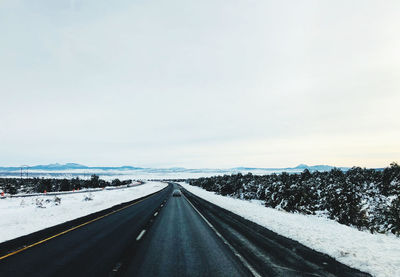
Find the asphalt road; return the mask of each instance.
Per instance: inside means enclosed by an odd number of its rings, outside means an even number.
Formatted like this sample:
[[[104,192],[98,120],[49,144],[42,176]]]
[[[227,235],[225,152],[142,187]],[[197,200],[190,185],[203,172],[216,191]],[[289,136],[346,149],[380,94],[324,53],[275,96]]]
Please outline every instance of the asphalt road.
[[[0,261],[0,276],[114,276],[209,276],[250,276],[246,270],[232,253],[222,242],[199,215],[190,205],[184,197],[171,197],[172,185],[169,188],[130,207],[72,231],[6,258]],[[137,240],[143,230],[147,231]]]
[[[144,238],[136,254],[129,263],[129,267],[120,275],[125,276],[224,276],[230,277],[241,276],[251,276],[233,253],[222,241],[193,208],[184,197],[171,197],[157,219]]]
[[[109,276],[252,276],[249,270],[249,266],[256,269],[260,276],[368,276],[359,273],[293,241],[289,241],[253,223],[249,222],[218,207],[185,192],[188,197],[172,197],[173,184],[168,188],[119,211],[8,257],[0,260],[0,276]],[[216,231],[225,238],[225,242],[217,235]],[[243,262],[244,256],[249,263],[245,266]],[[234,254],[232,246],[239,251]],[[202,214],[193,208],[192,203]]]

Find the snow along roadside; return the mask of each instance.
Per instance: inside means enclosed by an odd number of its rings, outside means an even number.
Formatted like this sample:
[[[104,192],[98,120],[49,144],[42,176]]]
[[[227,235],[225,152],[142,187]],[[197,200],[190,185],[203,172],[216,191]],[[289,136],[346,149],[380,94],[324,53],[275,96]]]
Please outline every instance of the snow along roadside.
[[[0,243],[15,238],[77,218],[83,216],[108,208],[121,203],[131,201],[158,191],[166,187],[169,184],[160,182],[147,182],[143,185],[123,189],[113,190],[105,190],[93,192],[61,195],[57,196],[61,200],[58,206],[54,195],[47,195],[19,198],[10,198],[0,199]]]
[[[183,182],[178,183],[192,193],[208,201],[243,217],[269,229],[281,235],[295,240],[315,250],[329,255],[344,264],[379,277],[388,276],[400,276],[400,239],[392,235],[373,234],[340,224],[335,221],[320,217],[285,212],[263,206],[262,201],[248,201],[220,195],[205,190],[199,187],[193,186]]]

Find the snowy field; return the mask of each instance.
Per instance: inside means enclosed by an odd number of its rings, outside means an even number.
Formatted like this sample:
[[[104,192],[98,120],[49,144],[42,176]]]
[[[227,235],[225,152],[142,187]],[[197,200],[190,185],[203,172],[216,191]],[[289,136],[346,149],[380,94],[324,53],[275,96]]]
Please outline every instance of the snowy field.
[[[309,247],[318,251],[329,255],[344,264],[379,277],[388,276],[400,276],[400,239],[392,235],[372,234],[355,229],[325,218],[285,212],[263,206],[261,201],[251,200],[253,201],[242,200],[215,194],[198,187],[187,184],[182,182],[181,184],[184,188],[198,196],[267,228],[281,235],[295,240]]]
[[[223,169],[199,169],[169,168],[164,169],[150,168],[148,169],[126,170],[108,169],[110,170],[96,169],[78,169],[56,170],[36,170],[30,169],[29,172],[25,171],[23,173],[23,178],[26,178],[26,176],[40,178],[56,178],[61,179],[65,178],[70,179],[78,177],[81,179],[90,179],[92,174],[98,175],[101,179],[109,181],[116,179],[125,180],[131,179],[136,180],[151,180],[174,179],[185,179],[205,177],[228,175],[240,173],[244,174],[251,173],[254,175],[263,175],[275,173],[280,173],[283,171],[290,173],[301,173],[305,168],[273,169],[249,169],[245,168]],[[0,169],[0,176],[3,178],[19,178],[21,174],[20,170],[10,171],[5,171]]]
[[[154,182],[148,182],[143,185],[128,188],[81,193],[58,195],[60,201],[58,202],[55,195],[46,195],[18,198],[10,198],[0,199],[0,242],[2,242],[24,235],[52,226],[83,216],[108,208],[121,203],[130,201],[147,195],[160,190],[166,187],[168,183]]]

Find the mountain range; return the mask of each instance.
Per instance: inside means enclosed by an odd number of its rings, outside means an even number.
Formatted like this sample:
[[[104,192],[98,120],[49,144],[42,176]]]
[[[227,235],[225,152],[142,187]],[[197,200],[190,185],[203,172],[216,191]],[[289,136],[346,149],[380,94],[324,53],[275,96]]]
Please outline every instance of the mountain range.
[[[0,167],[0,171],[6,172],[23,170],[36,171],[45,171],[54,172],[59,171],[82,170],[89,172],[92,170],[111,171],[109,170],[118,171],[135,171],[158,172],[190,172],[194,173],[199,172],[218,172],[222,173],[227,172],[238,172],[269,171],[267,172],[276,171],[282,172],[285,171],[294,171],[298,172],[307,169],[311,171],[328,171],[336,167],[327,165],[317,165],[309,166],[305,164],[301,164],[295,167],[279,168],[267,168],[245,167],[237,167],[224,169],[206,168],[193,169],[193,168],[174,167],[168,168],[149,168],[129,166],[88,166],[76,163],[68,163],[64,164],[54,163],[55,164],[40,165],[12,167]],[[343,167],[339,167],[340,169],[346,170],[349,168]]]

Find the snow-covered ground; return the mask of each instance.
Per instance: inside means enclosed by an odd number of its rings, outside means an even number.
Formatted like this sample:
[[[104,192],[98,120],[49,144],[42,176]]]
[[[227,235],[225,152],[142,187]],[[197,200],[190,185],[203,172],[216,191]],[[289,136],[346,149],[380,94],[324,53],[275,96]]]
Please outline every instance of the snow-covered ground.
[[[108,208],[121,203],[130,201],[147,195],[160,190],[166,187],[168,183],[154,182],[148,182],[143,185],[127,188],[97,191],[93,192],[58,195],[57,197],[61,199],[58,205],[55,195],[45,195],[20,198],[10,198],[0,199],[0,242],[6,241],[27,234],[52,226],[83,216]]]
[[[30,177],[43,178],[56,178],[61,179],[65,178],[70,179],[78,177],[81,179],[90,179],[92,174],[98,175],[101,179],[109,181],[116,179],[125,180],[129,179],[138,180],[151,180],[174,179],[185,179],[205,177],[228,175],[240,173],[244,174],[251,173],[254,175],[263,175],[275,173],[280,173],[284,171],[290,173],[300,173],[307,167],[311,171],[318,170],[322,171],[329,170],[331,166],[316,166],[308,167],[304,165],[300,165],[299,167],[291,168],[243,168],[213,169],[207,168],[197,169],[175,168],[145,168],[132,170],[115,168],[115,169],[88,168],[64,169],[51,170],[47,169],[24,169],[22,176],[22,178]],[[8,170],[0,168],[0,176],[4,178],[21,178],[21,173],[20,168],[12,170]]]
[[[5,197],[16,198],[22,197],[37,196],[41,196],[45,195],[50,196],[55,195],[59,196],[60,195],[71,194],[84,193],[95,192],[105,190],[114,190],[123,189],[127,188],[141,185],[142,184],[136,181],[135,181],[131,183],[132,184],[117,186],[107,186],[103,188],[83,188],[79,190],[67,191],[60,191],[41,193],[19,193],[11,195],[12,194],[4,194],[4,196],[0,196],[0,200],[1,199]],[[0,192],[2,192],[1,189]]]
[[[281,235],[295,240],[311,248],[323,253],[326,253],[340,262],[376,276],[400,276],[400,239],[393,235],[373,234],[340,224],[337,222],[321,217],[290,213],[270,208],[263,206],[261,201],[247,201],[219,195],[185,183],[180,183],[184,188],[200,197],[256,223],[265,227]]]

